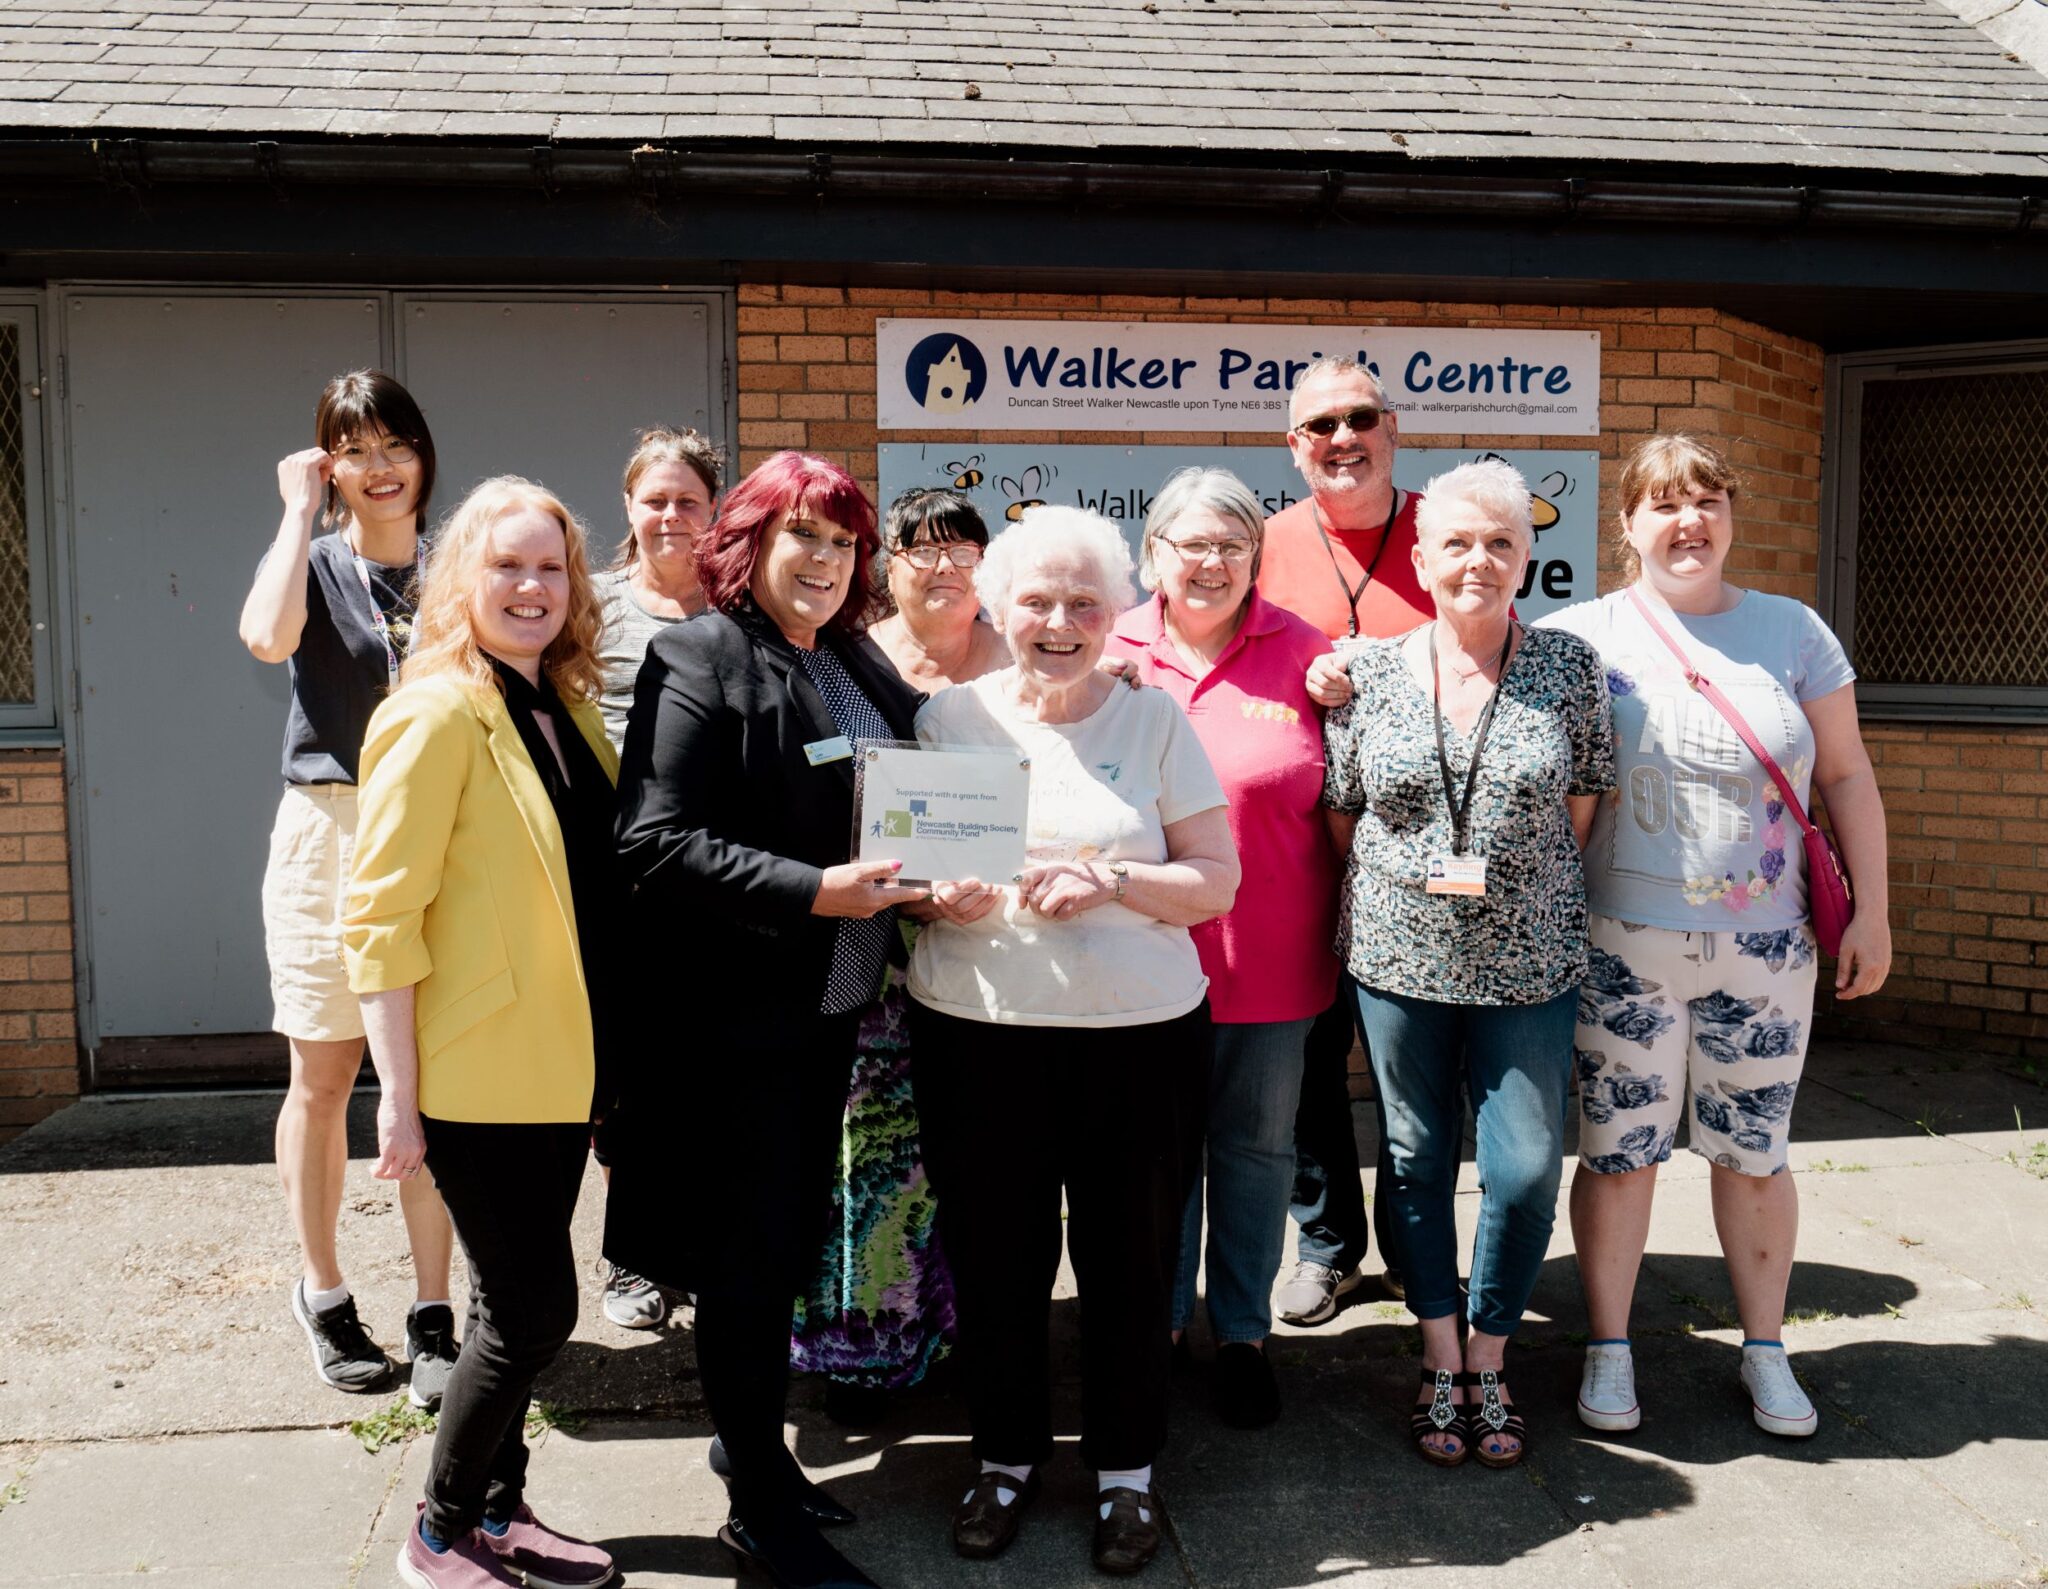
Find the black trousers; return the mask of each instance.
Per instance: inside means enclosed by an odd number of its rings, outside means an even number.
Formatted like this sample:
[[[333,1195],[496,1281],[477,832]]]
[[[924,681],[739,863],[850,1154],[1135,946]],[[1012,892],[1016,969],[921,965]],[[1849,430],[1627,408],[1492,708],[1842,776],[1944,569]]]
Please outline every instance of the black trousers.
[[[784,1041],[729,1051],[718,1060],[721,1076],[707,1094],[719,1103],[704,1124],[706,1166],[723,1166],[726,1179],[716,1199],[677,1214],[726,1227],[698,1268],[695,1340],[700,1377],[709,1413],[731,1460],[733,1508],[743,1516],[772,1510],[786,1501],[795,1464],[783,1436],[793,1302],[807,1289],[820,1260],[852,1071],[859,1016],[818,1016]]]
[[[444,1394],[427,1482],[425,1528],[443,1541],[460,1538],[486,1517],[509,1518],[521,1504],[528,1459],[522,1431],[533,1384],[557,1356],[576,1324],[579,1296],[569,1229],[583,1178],[590,1134],[588,1124],[497,1124],[442,1121],[423,1119],[427,1167],[434,1176],[468,1265],[472,1293],[461,1351]]]
[[[1068,1212],[1063,1229],[1080,1289],[1083,1402],[1081,1457],[1093,1469],[1125,1470],[1149,1464],[1165,1441],[1172,1295],[1182,1209],[1200,1152],[1213,1051],[1207,1002],[1182,1017],[1150,1025],[1101,1028],[1022,1026],[964,1020],[911,1004],[913,1086],[941,1235],[952,1271],[974,1450],[981,1459],[1019,1466],[1043,1461],[1054,1451],[1048,1306],[1062,1250],[1062,1191]]]
[[[1375,1087],[1374,1107],[1378,1121],[1379,1151],[1375,1167],[1372,1215],[1368,1223],[1348,1089],[1348,1058],[1356,1029],[1356,1005],[1346,978],[1336,1003],[1314,1022],[1306,1044],[1303,1085],[1295,1124],[1296,1178],[1290,1213],[1300,1228],[1297,1257],[1347,1271],[1362,1261],[1368,1250],[1368,1229],[1378,1238],[1383,1263],[1398,1272],[1401,1267],[1392,1242],[1391,1189],[1392,1174],[1383,1107]]]

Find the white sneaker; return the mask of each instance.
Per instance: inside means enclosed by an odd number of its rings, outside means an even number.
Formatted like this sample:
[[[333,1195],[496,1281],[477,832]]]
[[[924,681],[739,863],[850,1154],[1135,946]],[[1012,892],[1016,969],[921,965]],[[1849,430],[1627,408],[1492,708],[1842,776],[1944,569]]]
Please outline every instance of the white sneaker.
[[[1363,1284],[1363,1276],[1355,1266],[1346,1272],[1315,1261],[1299,1261],[1293,1272],[1274,1296],[1281,1321],[1297,1326],[1314,1326],[1334,1317],[1338,1309],[1338,1300]]]
[[[1635,1388],[1631,1348],[1627,1342],[1590,1345],[1586,1351],[1578,1400],[1578,1414],[1582,1423],[1596,1430],[1615,1432],[1632,1431],[1640,1426],[1640,1410]]]
[[[1817,1413],[1796,1378],[1782,1346],[1744,1346],[1742,1356],[1741,1381],[1751,1397],[1755,1422],[1766,1432],[1793,1437],[1809,1437],[1817,1431]]]

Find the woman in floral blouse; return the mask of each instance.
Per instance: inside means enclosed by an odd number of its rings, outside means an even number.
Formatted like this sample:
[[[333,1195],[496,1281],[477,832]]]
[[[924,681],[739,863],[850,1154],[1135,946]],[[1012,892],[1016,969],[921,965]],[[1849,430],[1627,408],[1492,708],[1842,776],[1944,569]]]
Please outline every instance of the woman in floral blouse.
[[[1533,543],[1530,495],[1522,477],[1503,462],[1465,464],[1430,482],[1419,510],[1415,568],[1438,616],[1402,638],[1364,642],[1347,663],[1353,699],[1327,719],[1325,805],[1353,819],[1339,937],[1385,1106],[1409,1306],[1422,1324],[1424,1373],[1411,1429],[1424,1459],[1452,1466],[1474,1453],[1489,1467],[1518,1462],[1524,1435],[1502,1372],[1506,1342],[1518,1325],[1554,1227],[1577,990],[1587,964],[1587,916],[1579,852],[1601,794],[1614,786],[1614,754],[1606,682],[1593,647],[1561,630],[1528,630],[1512,620],[1512,603]],[[1470,1342],[1463,1342],[1454,1200],[1467,1089],[1475,1103],[1481,1204],[1470,1277]]]
[[[1857,912],[1842,941],[1834,982],[1838,999],[1876,992],[1889,970],[1885,828],[1880,796],[1858,726],[1851,666],[1835,636],[1812,610],[1789,598],[1740,589],[1723,579],[1733,537],[1734,470],[1716,449],[1692,437],[1666,434],[1641,444],[1618,482],[1624,560],[1638,569],[1634,585],[1546,620],[1591,642],[1603,657],[1620,732],[1623,796],[1602,806],[1585,853],[1593,945],[1576,1038],[1581,1104],[1580,1165],[1571,1190],[1571,1219],[1592,1328],[1579,1401],[1580,1419],[1597,1430],[1633,1430],[1640,1420],[1626,1329],[1659,1166],[1671,1156],[1681,1113],[1690,1113],[1689,1147],[1709,1160],[1713,1211],[1745,1333],[1741,1377],[1759,1427],[1779,1435],[1812,1435],[1817,1419],[1779,1340],[1797,1229],[1797,1202],[1787,1157],[1790,1113],[1810,1032],[1817,976],[1800,832],[1771,776],[1706,698],[1650,623],[1651,616],[1734,705],[1806,804],[1811,788],[1823,796],[1855,887]]]

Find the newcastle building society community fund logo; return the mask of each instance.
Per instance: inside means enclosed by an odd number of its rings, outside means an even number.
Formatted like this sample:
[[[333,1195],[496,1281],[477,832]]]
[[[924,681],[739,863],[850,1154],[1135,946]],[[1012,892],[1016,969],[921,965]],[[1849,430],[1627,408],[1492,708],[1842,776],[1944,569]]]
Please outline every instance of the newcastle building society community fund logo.
[[[988,372],[987,361],[976,344],[951,331],[923,337],[912,349],[905,363],[905,383],[912,396],[927,412],[952,414],[963,412],[977,402],[986,388]]]

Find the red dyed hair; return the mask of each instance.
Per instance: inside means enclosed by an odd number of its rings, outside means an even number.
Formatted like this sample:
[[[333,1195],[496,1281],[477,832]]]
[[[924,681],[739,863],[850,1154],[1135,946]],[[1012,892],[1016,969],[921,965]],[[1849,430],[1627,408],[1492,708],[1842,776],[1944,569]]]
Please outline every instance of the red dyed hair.
[[[873,569],[880,549],[874,506],[853,477],[839,465],[819,456],[784,450],[767,459],[727,493],[710,528],[696,541],[695,554],[698,580],[710,607],[728,613],[749,597],[751,580],[769,532],[780,515],[804,509],[854,534],[857,539],[855,572],[846,598],[827,626],[857,633],[882,601]]]

